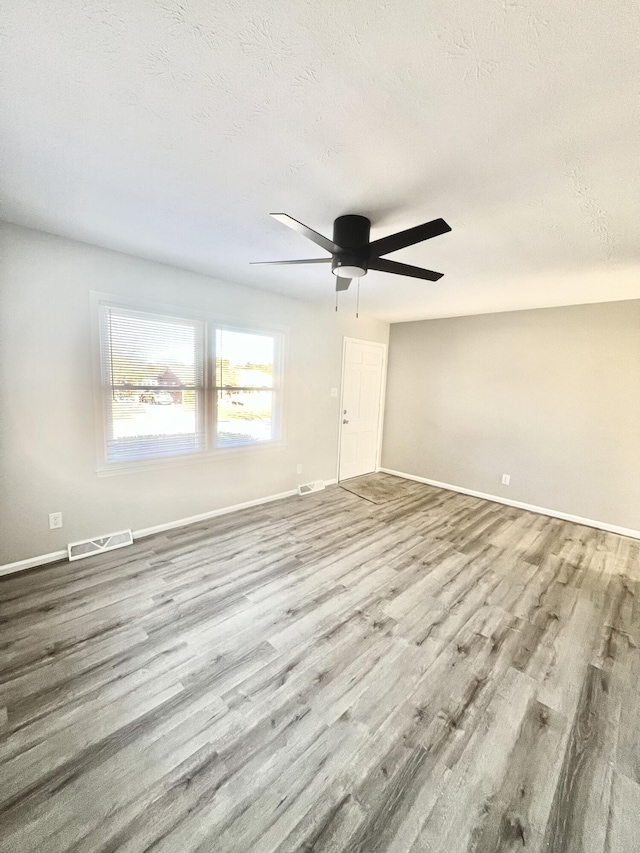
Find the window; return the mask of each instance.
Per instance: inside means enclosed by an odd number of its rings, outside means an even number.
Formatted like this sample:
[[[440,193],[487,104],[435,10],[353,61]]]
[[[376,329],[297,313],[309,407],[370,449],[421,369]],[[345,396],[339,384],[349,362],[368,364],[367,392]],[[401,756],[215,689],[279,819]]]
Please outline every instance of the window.
[[[201,320],[149,313],[102,302],[99,309],[101,370],[105,429],[104,460],[106,467],[164,457],[175,457],[274,441],[280,437],[280,382],[282,334],[227,327]]]
[[[204,408],[204,331],[202,322],[159,316],[102,305],[101,316],[102,369],[106,422],[106,461],[110,463],[197,452],[205,449]]]
[[[274,433],[275,422],[274,413],[274,358],[275,340],[273,336],[250,333],[227,329],[217,329],[215,337],[216,442],[218,447],[230,446],[272,440]]]

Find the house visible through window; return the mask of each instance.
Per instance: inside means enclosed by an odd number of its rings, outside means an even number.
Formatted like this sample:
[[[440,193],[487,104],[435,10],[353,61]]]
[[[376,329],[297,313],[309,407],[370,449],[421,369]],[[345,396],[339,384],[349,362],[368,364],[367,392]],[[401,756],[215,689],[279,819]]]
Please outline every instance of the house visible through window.
[[[111,305],[100,304],[100,335],[105,427],[105,463],[111,464],[197,453],[221,448],[270,442],[280,437],[279,414],[280,334],[224,327],[198,320],[147,313]]]

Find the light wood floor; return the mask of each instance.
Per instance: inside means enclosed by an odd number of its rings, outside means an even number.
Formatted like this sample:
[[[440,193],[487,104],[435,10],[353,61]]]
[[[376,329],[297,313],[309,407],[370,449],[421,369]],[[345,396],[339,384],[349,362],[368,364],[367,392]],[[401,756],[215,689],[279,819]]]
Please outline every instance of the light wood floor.
[[[10,576],[0,581],[0,849],[11,853],[65,851],[175,851],[281,853],[288,851],[429,851],[435,853],[518,851],[638,853],[640,846],[640,542],[403,480],[400,497],[378,506],[337,487],[304,498],[293,498],[140,541],[130,548],[71,564],[61,564]]]

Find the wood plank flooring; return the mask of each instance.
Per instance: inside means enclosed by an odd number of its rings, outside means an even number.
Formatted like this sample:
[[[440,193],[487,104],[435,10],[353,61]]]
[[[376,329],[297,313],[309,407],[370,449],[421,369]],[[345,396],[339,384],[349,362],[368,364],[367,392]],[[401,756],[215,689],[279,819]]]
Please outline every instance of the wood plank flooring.
[[[640,849],[640,542],[404,480],[394,499],[377,506],[336,486],[138,541],[133,547],[71,564],[60,563],[0,580],[0,850],[12,853],[73,851],[286,853],[290,851],[377,853],[538,851],[548,853],[638,853]]]

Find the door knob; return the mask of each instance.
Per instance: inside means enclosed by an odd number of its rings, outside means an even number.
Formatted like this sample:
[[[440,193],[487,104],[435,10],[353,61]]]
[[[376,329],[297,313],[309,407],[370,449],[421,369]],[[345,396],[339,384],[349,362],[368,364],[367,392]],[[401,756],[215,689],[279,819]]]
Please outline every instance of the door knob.
[[[343,419],[342,423],[344,424],[348,424],[350,422],[346,419]]]

